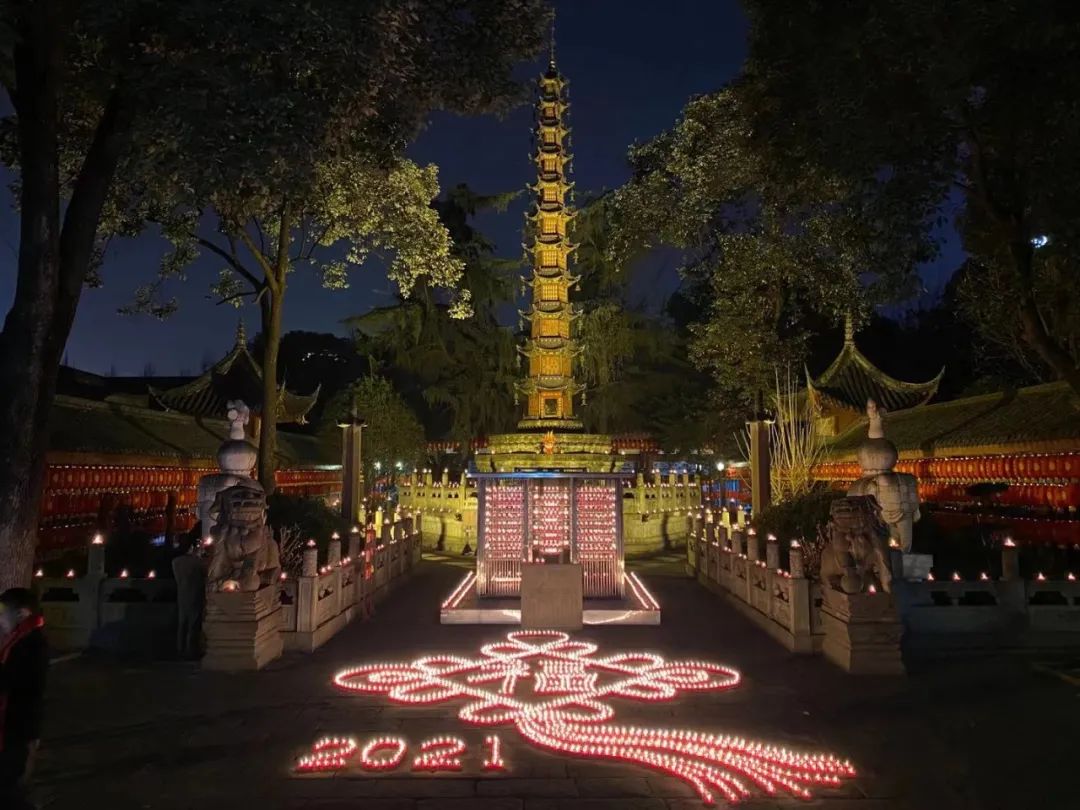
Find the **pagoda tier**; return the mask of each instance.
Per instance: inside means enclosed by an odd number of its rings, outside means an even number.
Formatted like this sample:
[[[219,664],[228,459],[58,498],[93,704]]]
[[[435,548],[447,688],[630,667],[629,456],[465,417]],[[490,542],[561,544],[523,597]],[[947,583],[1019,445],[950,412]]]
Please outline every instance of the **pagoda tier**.
[[[519,350],[526,359],[526,377],[515,387],[526,405],[518,428],[532,430],[576,430],[583,426],[575,414],[575,397],[585,389],[574,379],[574,363],[580,352],[574,333],[575,312],[569,297],[570,287],[579,280],[569,273],[569,259],[574,247],[568,240],[568,228],[575,214],[566,203],[573,186],[567,177],[569,132],[564,123],[564,116],[568,106],[565,100],[565,82],[553,60],[539,82],[539,97],[536,113],[536,150],[537,182],[529,188],[536,194],[534,209],[527,214],[528,228],[533,243],[525,247],[533,262],[531,277],[526,279],[531,291],[529,306],[520,313],[528,323],[528,337]]]

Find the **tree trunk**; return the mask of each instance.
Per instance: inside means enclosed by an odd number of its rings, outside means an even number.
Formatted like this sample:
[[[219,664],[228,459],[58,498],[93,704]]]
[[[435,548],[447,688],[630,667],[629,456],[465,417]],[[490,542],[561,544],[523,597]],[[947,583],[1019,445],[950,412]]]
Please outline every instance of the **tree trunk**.
[[[20,239],[15,296],[0,337],[0,418],[4,426],[0,433],[0,571],[0,590],[30,584],[47,443],[47,421],[60,358],[56,348],[63,323],[57,323],[57,295],[60,284],[60,247],[58,117],[59,81],[62,57],[59,37],[52,31],[47,19],[49,3],[43,3],[35,12],[27,10],[25,18],[19,20],[14,58],[15,78],[14,100],[18,117],[20,177]]]
[[[1020,291],[1018,304],[1023,339],[1055,373],[1062,380],[1068,383],[1075,393],[1080,394],[1080,369],[1076,361],[1049,333],[1039,312],[1034,290],[1033,246],[1028,238],[1022,237],[1011,241],[1011,251],[1020,283]]]
[[[276,436],[278,393],[277,366],[281,335],[284,286],[283,283],[280,292],[274,292],[268,287],[260,301],[263,347],[261,360],[263,380],[263,395],[262,412],[260,421],[257,477],[268,495],[275,490],[276,454],[277,443]]]
[[[20,186],[20,238],[15,296],[0,333],[0,458],[0,588],[30,584],[49,437],[49,422],[58,371],[90,262],[101,213],[130,126],[130,110],[122,103],[119,89],[112,92],[71,192],[62,226],[59,172],[59,109],[63,24],[58,4],[46,1],[26,5],[15,22],[16,44],[13,53],[14,80],[10,92],[16,113]]]

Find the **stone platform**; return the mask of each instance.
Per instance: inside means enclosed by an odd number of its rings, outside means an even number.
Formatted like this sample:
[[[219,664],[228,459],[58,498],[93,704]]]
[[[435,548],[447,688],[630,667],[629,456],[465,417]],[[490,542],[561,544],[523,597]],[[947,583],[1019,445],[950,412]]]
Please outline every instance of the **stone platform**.
[[[521,600],[516,598],[479,598],[476,593],[474,576],[470,572],[457,582],[444,601],[439,613],[440,623],[448,625],[522,625]],[[622,599],[584,599],[581,617],[581,625],[659,625],[661,621],[661,608],[637,575],[628,575],[626,594]]]

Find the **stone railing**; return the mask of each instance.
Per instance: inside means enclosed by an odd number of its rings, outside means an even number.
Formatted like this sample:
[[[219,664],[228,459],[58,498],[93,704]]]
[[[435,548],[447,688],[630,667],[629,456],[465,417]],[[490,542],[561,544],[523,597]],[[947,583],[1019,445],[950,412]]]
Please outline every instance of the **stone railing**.
[[[51,647],[69,652],[93,647],[115,651],[166,654],[174,649],[177,617],[175,581],[159,576],[152,571],[133,577],[126,570],[113,577],[105,575],[104,544],[95,541],[89,548],[86,573],[79,575],[72,569],[63,577],[35,576],[34,587],[41,600]],[[374,546],[361,550],[359,532],[349,536],[349,557],[341,558],[341,540],[332,540],[323,568],[318,567],[317,548],[305,548],[303,576],[283,579],[280,590],[283,641],[285,649],[313,651],[355,618],[371,616],[375,605],[410,573],[420,557],[420,539],[413,516],[385,523]]]
[[[46,577],[39,571],[34,580],[34,587],[40,599],[47,626],[50,646],[58,650],[80,650],[91,646],[118,651],[144,650],[153,651],[170,649],[175,645],[176,597],[175,583],[170,578],[159,578],[154,570],[132,577],[126,569],[113,578],[105,574],[104,545],[97,536],[88,549],[87,570],[81,577],[72,569],[63,577]]]
[[[348,556],[342,557],[341,539],[331,539],[324,564],[320,568],[317,548],[310,544],[304,551],[302,575],[297,578],[284,580],[282,590],[282,629],[285,650],[314,651],[353,620],[370,616],[377,604],[410,573],[420,558],[421,550],[418,515],[383,524],[381,535],[374,545],[361,549],[359,533],[350,534]]]
[[[984,573],[973,579],[966,579],[955,573],[947,578],[900,582],[895,590],[909,643],[916,648],[937,649],[943,648],[1072,646],[1080,644],[1080,583],[1072,573],[1062,578],[1049,578],[1040,573],[1030,580],[1019,576],[1018,548],[1006,544],[1002,549],[1002,576],[996,580]]]
[[[816,585],[805,577],[801,548],[792,545],[788,554],[788,569],[782,568],[780,544],[772,537],[763,544],[758,536],[738,523],[732,524],[726,511],[718,518],[714,513],[697,511],[690,514],[691,535],[687,543],[687,571],[706,586],[723,596],[732,606],[793,652],[810,653],[820,649],[823,637],[814,605],[819,596]]]
[[[969,649],[1030,648],[1068,648],[1080,646],[1080,583],[1072,573],[1056,580],[1039,574],[1033,579],[1021,579],[1017,546],[1007,544],[1002,548],[1001,577],[995,580],[985,573],[966,581],[958,573],[946,578],[901,579],[903,565],[900,552],[893,552],[893,595],[873,591],[860,595],[861,601],[879,603],[902,627],[904,645],[907,650],[927,653]],[[687,572],[726,599],[733,607],[795,653],[818,653],[826,643],[826,622],[823,618],[821,585],[806,577],[802,548],[796,543],[785,545],[771,537],[762,540],[749,529],[731,524],[726,513],[719,519],[703,510],[692,514],[691,539],[687,546]]]

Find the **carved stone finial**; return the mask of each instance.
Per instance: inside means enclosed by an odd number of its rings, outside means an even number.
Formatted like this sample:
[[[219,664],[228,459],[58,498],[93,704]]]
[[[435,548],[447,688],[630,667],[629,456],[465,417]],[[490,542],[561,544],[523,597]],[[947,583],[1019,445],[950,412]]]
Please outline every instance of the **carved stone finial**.
[[[876,402],[872,399],[868,399],[866,409],[868,420],[868,438],[873,439],[878,439],[885,438],[883,423],[883,415]]]
[[[245,325],[242,316],[238,320],[235,338],[235,346],[242,347],[246,346],[247,342]]]
[[[845,315],[844,320],[844,339],[845,345],[853,345],[855,335],[854,320],[849,310]]]
[[[230,424],[229,438],[235,440],[241,440],[245,439],[245,426],[248,424],[250,416],[250,410],[246,404],[241,400],[232,400],[227,403],[227,419]]]

